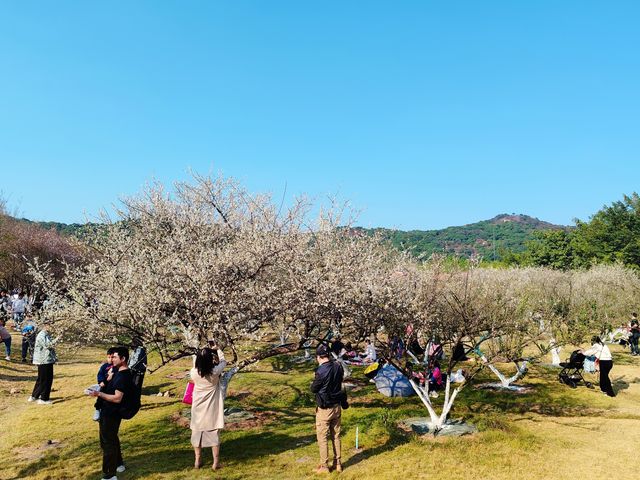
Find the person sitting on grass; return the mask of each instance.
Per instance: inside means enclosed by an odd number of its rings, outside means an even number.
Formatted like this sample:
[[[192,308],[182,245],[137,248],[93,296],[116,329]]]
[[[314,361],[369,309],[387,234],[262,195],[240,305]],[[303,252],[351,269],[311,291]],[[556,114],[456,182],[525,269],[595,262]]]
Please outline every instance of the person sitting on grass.
[[[371,364],[377,361],[377,355],[375,347],[369,338],[366,341],[365,351],[363,353],[363,363]]]
[[[333,342],[331,342],[330,349],[331,352],[334,356],[337,359],[341,358],[344,353],[345,353],[344,346],[345,346],[341,339],[340,335],[336,336]]]
[[[350,341],[345,344],[344,351],[346,352],[344,353],[343,358],[351,360],[358,356]]]
[[[432,392],[436,392],[443,389],[444,385],[440,364],[437,360],[433,360],[435,361],[430,362],[429,371],[429,390]]]

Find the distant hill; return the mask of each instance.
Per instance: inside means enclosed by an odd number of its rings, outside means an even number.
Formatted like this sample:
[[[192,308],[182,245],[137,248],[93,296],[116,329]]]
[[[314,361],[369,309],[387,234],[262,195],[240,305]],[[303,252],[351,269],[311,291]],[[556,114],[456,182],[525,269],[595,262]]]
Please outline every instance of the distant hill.
[[[370,233],[379,233],[393,244],[398,249],[411,251],[417,257],[427,257],[434,253],[439,253],[469,257],[473,255],[481,256],[487,260],[499,260],[506,251],[520,252],[525,249],[525,242],[533,238],[533,234],[537,231],[555,229],[566,229],[570,227],[552,224],[527,215],[517,214],[501,214],[491,219],[461,226],[454,226],[438,230],[431,230],[423,231],[419,230],[405,231],[380,228],[374,229],[360,229]]]
[[[556,225],[524,214],[501,214],[491,219],[461,226],[453,226],[438,230],[418,230],[406,231],[382,228],[368,229],[359,227],[355,230],[371,233],[379,233],[398,249],[411,251],[417,257],[429,257],[433,252],[466,257],[477,255],[487,260],[499,260],[506,251],[521,252],[525,247],[525,242],[533,238],[534,232],[543,230],[566,229],[570,227]],[[36,224],[46,229],[53,229],[62,234],[82,238],[88,231],[99,228],[99,224],[67,224],[56,222],[33,222],[27,219],[20,220]]]
[[[19,221],[38,226],[46,230],[54,230],[64,236],[72,236],[81,239],[88,233],[94,231],[98,228],[100,228],[100,224],[96,223],[77,224],[79,223],[68,224],[50,221],[46,222],[34,221],[22,217]]]

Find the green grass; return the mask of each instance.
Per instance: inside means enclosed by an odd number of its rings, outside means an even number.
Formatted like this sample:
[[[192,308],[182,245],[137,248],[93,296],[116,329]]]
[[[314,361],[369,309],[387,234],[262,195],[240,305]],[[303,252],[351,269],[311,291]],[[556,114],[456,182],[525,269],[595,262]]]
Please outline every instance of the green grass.
[[[422,438],[402,432],[396,425],[402,418],[427,415],[417,398],[393,399],[382,397],[356,368],[353,381],[359,386],[351,396],[351,408],[343,413],[343,474],[332,473],[329,477],[349,479],[430,478],[531,479],[592,477],[595,472],[605,472],[612,458],[619,458],[609,472],[623,478],[634,478],[638,473],[633,460],[640,437],[640,391],[638,370],[640,360],[616,350],[616,363],[612,375],[620,394],[614,400],[586,388],[571,389],[556,382],[557,371],[534,366],[522,383],[532,387],[532,392],[520,395],[467,388],[461,392],[451,417],[462,418],[480,428],[478,434],[463,438]],[[142,411],[132,420],[123,422],[121,437],[127,469],[120,479],[291,479],[312,478],[318,458],[313,426],[314,404],[308,389],[313,373],[311,365],[293,365],[285,357],[263,362],[232,380],[226,405],[239,407],[257,413],[262,423],[223,432],[221,458],[225,468],[216,473],[206,469],[194,472],[189,430],[175,424],[169,417],[185,408],[179,400],[186,381],[167,377],[189,368],[188,360],[167,367],[146,377]],[[52,407],[26,403],[35,378],[34,366],[4,361],[0,367],[0,438],[4,456],[0,468],[0,479],[101,479],[101,458],[96,423],[91,420],[93,401],[82,394],[84,387],[93,383],[103,352],[93,348],[66,357],[56,366]],[[360,431],[361,452],[354,452],[356,425]],[[173,392],[171,397],[156,397],[157,390]],[[49,439],[61,443],[43,449]],[[488,374],[478,380],[492,380]],[[21,393],[10,394],[12,387]]]

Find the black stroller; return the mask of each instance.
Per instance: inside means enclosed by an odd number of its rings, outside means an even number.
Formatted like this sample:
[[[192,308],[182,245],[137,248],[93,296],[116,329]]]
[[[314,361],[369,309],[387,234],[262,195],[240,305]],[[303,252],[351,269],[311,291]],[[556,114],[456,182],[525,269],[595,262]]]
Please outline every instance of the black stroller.
[[[577,388],[581,381],[588,388],[594,388],[591,382],[586,381],[583,376],[584,363],[585,357],[578,349],[572,352],[568,361],[559,363],[562,369],[558,376],[560,383],[566,384],[572,388]]]

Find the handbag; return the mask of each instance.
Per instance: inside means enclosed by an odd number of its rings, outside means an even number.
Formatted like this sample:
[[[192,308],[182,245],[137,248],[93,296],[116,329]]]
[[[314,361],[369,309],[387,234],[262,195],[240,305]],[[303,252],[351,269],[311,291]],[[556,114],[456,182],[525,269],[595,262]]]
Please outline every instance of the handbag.
[[[194,387],[194,383],[188,382],[183,396],[182,403],[184,403],[190,405],[192,404],[192,399]]]

